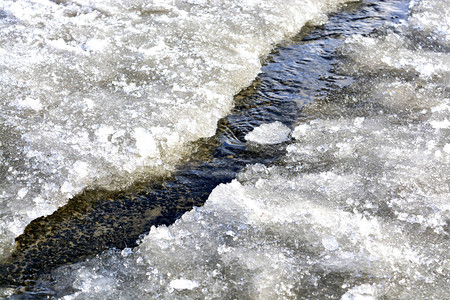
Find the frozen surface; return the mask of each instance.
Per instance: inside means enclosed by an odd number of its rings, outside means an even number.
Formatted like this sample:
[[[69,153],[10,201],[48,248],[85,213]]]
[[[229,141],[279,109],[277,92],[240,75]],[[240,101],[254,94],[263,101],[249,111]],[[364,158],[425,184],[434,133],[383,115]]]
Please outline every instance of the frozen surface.
[[[298,32],[307,21],[321,22],[326,18],[324,14],[345,0],[299,0],[277,1],[242,0],[212,1],[173,0],[165,1],[91,1],[5,0],[0,3],[0,259],[10,253],[14,237],[20,234],[28,223],[37,217],[51,213],[70,198],[86,188],[120,189],[139,179],[171,171],[178,161],[189,153],[188,142],[214,134],[217,122],[230,108],[234,94],[251,83],[260,69],[260,58],[265,56],[277,42]]]
[[[245,136],[245,140],[261,144],[276,144],[284,142],[288,140],[291,133],[291,130],[285,125],[279,122],[276,122],[268,124],[263,124],[256,128],[252,131]]]
[[[55,288],[65,294],[64,299],[290,299],[446,299],[450,293],[450,240],[449,236],[450,210],[449,172],[450,162],[450,104],[448,96],[450,57],[440,22],[447,17],[448,1],[425,0],[411,6],[411,16],[407,22],[394,25],[368,37],[356,36],[350,38],[340,50],[347,59],[339,67],[341,72],[356,75],[358,79],[344,90],[307,106],[304,113],[310,118],[298,125],[292,134],[294,140],[288,147],[282,163],[274,166],[250,165],[233,182],[217,186],[204,206],[187,213],[172,226],[153,228],[137,248],[108,252],[86,262],[61,268],[54,273],[56,281]]]

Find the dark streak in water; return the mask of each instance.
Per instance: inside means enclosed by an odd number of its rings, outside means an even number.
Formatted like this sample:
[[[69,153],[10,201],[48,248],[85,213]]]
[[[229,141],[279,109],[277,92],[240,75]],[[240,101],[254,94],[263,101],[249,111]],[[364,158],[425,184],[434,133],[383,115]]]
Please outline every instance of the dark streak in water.
[[[217,184],[229,182],[248,164],[258,163],[271,164],[284,153],[286,144],[267,146],[247,144],[244,137],[253,128],[264,123],[279,121],[291,127],[304,117],[301,107],[351,83],[353,79],[333,73],[333,66],[339,59],[335,51],[346,36],[356,33],[368,34],[387,20],[403,18],[407,1],[398,0],[400,9],[396,12],[380,12],[378,4],[384,1],[352,4],[342,11],[331,16],[328,24],[317,27],[305,27],[298,36],[282,45],[267,58],[263,71],[249,88],[245,89],[235,97],[235,106],[228,116],[219,121],[216,135],[208,139],[200,140],[193,144],[194,153],[170,178],[161,178],[150,183],[141,183],[127,191],[113,193],[105,191],[86,191],[70,200],[68,204],[49,216],[38,218],[28,225],[23,234],[16,238],[16,247],[9,261],[0,266],[0,285],[18,287],[15,299],[27,299],[51,295],[53,291],[41,291],[34,284],[35,280],[58,266],[83,260],[111,248],[121,249],[136,246],[140,236],[148,232],[153,225],[171,224],[185,212],[203,204]]]

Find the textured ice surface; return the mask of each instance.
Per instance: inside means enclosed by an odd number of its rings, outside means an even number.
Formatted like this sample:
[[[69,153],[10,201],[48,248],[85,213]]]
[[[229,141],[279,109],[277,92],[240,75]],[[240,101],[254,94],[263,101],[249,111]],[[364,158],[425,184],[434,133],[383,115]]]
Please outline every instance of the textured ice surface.
[[[435,39],[437,45],[428,43],[435,36],[431,19],[437,22],[446,16],[445,9],[439,9],[441,1],[424,1],[412,7],[412,16],[407,23],[388,28],[369,37],[356,36],[348,40],[341,50],[347,61],[340,67],[341,71],[359,75],[355,83],[324,101],[318,101],[304,108],[309,119],[298,125],[293,132],[294,142],[287,147],[287,153],[282,164],[269,167],[260,164],[248,166],[233,182],[216,187],[203,207],[194,209],[171,226],[153,228],[136,249],[127,249],[121,252],[111,251],[89,261],[59,269],[55,274],[57,290],[68,290],[65,299],[133,299],[137,298],[190,299],[446,299],[450,293],[450,255],[449,251],[450,193],[449,189],[450,143],[448,84],[450,65],[449,54],[443,50],[441,40]],[[426,19],[427,26],[418,26],[421,15],[433,15]],[[107,281],[108,291],[101,288]]]
[[[189,151],[185,143],[214,134],[217,120],[229,110],[234,94],[251,83],[260,69],[260,58],[266,55],[275,44],[299,31],[306,21],[323,21],[325,13],[344,0],[323,1],[301,0],[275,1],[243,0],[211,1],[172,0],[166,1],[88,1],[4,0],[0,5],[0,258],[9,253],[13,240],[32,219],[51,213],[74,195],[86,188],[120,189],[137,179],[170,171],[178,160]]]
[[[268,124],[263,124],[256,128],[252,131],[245,136],[245,140],[261,144],[276,144],[284,142],[288,140],[290,135],[291,131],[287,126],[279,122],[276,122]]]

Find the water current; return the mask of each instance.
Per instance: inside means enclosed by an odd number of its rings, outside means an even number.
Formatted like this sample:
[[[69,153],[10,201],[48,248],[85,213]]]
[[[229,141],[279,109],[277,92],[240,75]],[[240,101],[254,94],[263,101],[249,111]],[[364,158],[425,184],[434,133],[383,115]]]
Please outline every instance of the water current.
[[[188,152],[167,172],[151,178],[138,177],[131,186],[118,192],[98,188],[85,190],[51,215],[33,220],[16,239],[15,248],[0,267],[4,295],[16,299],[53,297],[67,299],[362,299],[445,299],[449,293],[450,257],[448,252],[450,216],[449,165],[450,161],[449,114],[449,38],[448,1],[365,1],[344,6],[340,11],[303,28],[299,35],[283,42],[266,58],[261,72],[251,85],[235,96],[231,113],[218,121],[216,135],[187,143]],[[39,105],[29,100],[26,105]]]

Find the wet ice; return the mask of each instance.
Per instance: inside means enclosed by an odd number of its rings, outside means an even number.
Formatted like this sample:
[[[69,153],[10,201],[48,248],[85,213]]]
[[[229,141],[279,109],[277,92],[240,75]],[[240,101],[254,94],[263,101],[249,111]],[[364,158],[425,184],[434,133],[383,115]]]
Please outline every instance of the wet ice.
[[[190,1],[81,1],[3,1],[0,5],[0,139],[1,143],[0,172],[0,258],[6,257],[13,247],[14,239],[33,218],[50,214],[86,188],[122,189],[137,181],[171,172],[180,159],[190,154],[189,142],[215,134],[217,120],[227,113],[232,105],[233,95],[251,83],[261,68],[261,59],[281,40],[297,33],[307,21],[322,20],[324,15],[342,1]]]
[[[339,50],[345,58],[339,69],[342,73],[358,75],[357,80],[347,88],[305,107],[306,118],[294,130],[283,161],[272,166],[250,165],[230,183],[217,186],[203,207],[193,209],[171,226],[154,227],[137,248],[125,256],[116,251],[109,251],[89,261],[60,269],[54,273],[57,288],[72,286],[77,290],[66,299],[113,298],[121,299],[144,298],[206,299],[219,298],[277,299],[319,299],[327,297],[335,299],[445,299],[450,292],[449,221],[450,217],[449,164],[449,100],[446,92],[450,60],[447,52],[427,48],[426,36],[436,37],[437,43],[446,44],[445,35],[432,29],[443,27],[432,22],[445,16],[445,11],[437,1],[425,0],[411,5],[409,21],[389,26],[369,36],[354,36]],[[89,289],[99,278],[111,282],[111,290],[99,292]],[[415,39],[418,32],[425,37],[425,41]]]

